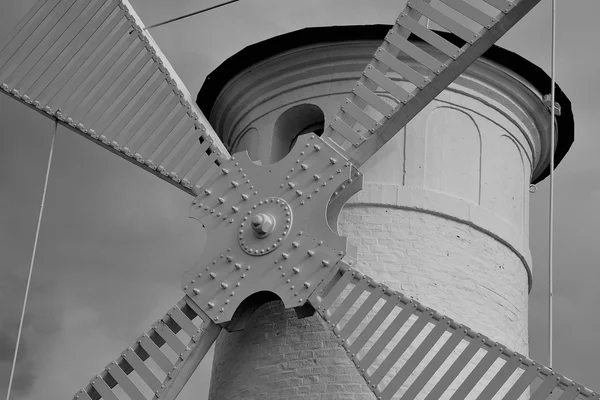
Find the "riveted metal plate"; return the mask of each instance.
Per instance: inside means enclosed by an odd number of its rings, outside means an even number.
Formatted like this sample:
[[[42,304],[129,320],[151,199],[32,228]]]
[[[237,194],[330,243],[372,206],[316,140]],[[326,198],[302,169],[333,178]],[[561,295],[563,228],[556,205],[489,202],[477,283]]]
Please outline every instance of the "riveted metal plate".
[[[316,135],[310,134],[300,137],[292,150],[284,159],[273,165],[261,166],[252,162],[245,153],[239,153],[221,167],[199,191],[191,206],[190,217],[200,220],[207,231],[207,243],[200,262],[184,276],[183,289],[214,321],[221,323],[229,321],[239,304],[249,296],[260,291],[270,291],[278,295],[288,308],[303,305],[314,289],[346,253],[346,239],[333,232],[327,221],[327,210],[330,199],[341,195],[341,191],[353,180],[360,180],[360,173],[344,158]]]

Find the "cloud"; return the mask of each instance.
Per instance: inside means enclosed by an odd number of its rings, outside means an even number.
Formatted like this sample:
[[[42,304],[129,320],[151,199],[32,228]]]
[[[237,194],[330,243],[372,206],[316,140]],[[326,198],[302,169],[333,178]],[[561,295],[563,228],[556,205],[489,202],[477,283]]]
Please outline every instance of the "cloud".
[[[53,284],[36,282],[31,285],[31,291],[37,293],[36,297],[29,302],[24,322],[12,390],[16,396],[26,395],[41,372],[39,361],[44,352],[44,345],[57,339],[61,324],[56,320],[56,316],[60,314],[60,307],[52,297]],[[16,268],[11,271],[4,270],[0,286],[0,374],[3,378],[0,384],[0,393],[5,392],[8,386],[8,379],[13,361],[25,284],[23,269],[17,270]]]

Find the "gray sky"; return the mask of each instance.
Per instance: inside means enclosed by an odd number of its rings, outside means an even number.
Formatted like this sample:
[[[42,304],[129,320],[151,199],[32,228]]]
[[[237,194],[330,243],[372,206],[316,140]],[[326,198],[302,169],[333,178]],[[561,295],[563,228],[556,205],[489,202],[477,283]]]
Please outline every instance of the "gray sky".
[[[59,129],[20,355],[13,399],[28,400],[69,398],[182,296],[179,283],[184,271],[195,264],[204,235],[198,223],[186,217],[191,197],[67,130]],[[590,387],[600,388],[600,309],[600,292],[595,288],[600,279],[600,249],[596,233],[600,228],[600,184],[596,153],[600,148],[600,138],[597,134],[600,105],[597,50],[600,37],[600,2],[596,0],[558,1],[557,81],[572,101],[576,120],[576,142],[556,173],[555,296],[555,370]],[[308,26],[391,23],[405,3],[391,0],[364,1],[350,0],[244,0],[226,8],[153,30],[152,34],[191,92],[197,93],[207,74],[233,53],[257,41]],[[5,395],[33,241],[53,123],[45,117],[0,94],[0,255],[0,397]],[[547,234],[548,184],[543,181],[531,201],[531,245],[534,262],[534,286],[530,298],[530,357],[545,363],[547,359]],[[550,0],[545,0],[499,43],[549,71],[550,53]],[[132,0],[133,6],[147,25],[215,4],[207,0]],[[0,6],[0,42],[17,22],[33,4],[34,0],[4,0]],[[206,399],[210,365],[206,359],[181,395],[181,400]]]

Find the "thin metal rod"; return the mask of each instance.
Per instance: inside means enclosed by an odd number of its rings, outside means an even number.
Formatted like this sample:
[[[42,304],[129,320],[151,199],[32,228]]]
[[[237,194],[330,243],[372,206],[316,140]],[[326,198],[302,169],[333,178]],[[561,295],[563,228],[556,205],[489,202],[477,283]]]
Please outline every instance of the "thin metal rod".
[[[550,130],[551,138],[550,142],[551,146],[550,163],[550,184],[549,207],[549,309],[548,307],[549,316],[548,320],[549,322],[549,360],[548,365],[551,369],[553,365],[553,253],[554,231],[554,174],[555,162],[554,158],[555,144],[555,69],[556,27],[556,1],[552,0],[552,18],[551,69],[551,121]]]
[[[213,6],[191,13],[178,17],[154,24],[146,27],[144,30],[148,30],[152,28],[158,27],[173,22],[177,21],[196,15],[222,7],[227,5],[233,3],[240,1],[241,0],[232,0]]]
[[[58,121],[55,121],[54,130],[51,143],[46,173],[41,202],[37,225],[35,236],[34,243],[25,293],[20,320],[17,337],[12,365],[7,392],[6,400],[10,400],[11,391],[15,372],[20,342],[26,309],[33,269],[36,253],[42,218],[51,165],[53,154],[54,144],[58,125]]]

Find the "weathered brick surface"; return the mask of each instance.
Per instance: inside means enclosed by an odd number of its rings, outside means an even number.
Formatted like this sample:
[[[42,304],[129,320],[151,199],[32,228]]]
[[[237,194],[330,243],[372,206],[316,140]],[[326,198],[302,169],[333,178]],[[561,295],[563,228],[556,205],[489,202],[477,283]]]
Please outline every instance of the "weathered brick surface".
[[[339,225],[340,233],[348,237],[351,244],[358,247],[358,269],[395,289],[504,344],[517,351],[527,353],[528,345],[527,316],[527,299],[528,292],[526,271],[521,261],[513,251],[495,239],[476,229],[458,222],[429,214],[407,210],[348,203],[342,212]]]
[[[266,304],[257,311],[245,331],[233,333],[223,332],[216,343],[210,394],[212,400],[243,399],[275,399],[279,400],[306,399],[373,399],[374,397],[369,390],[333,334],[318,315],[299,320],[293,310],[284,310],[282,303],[277,301]]]

